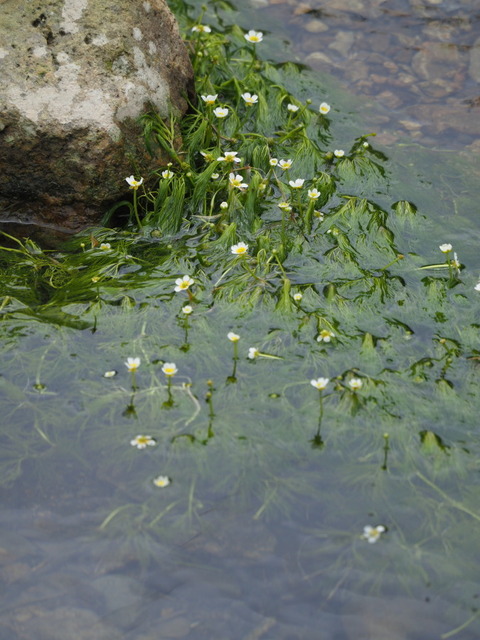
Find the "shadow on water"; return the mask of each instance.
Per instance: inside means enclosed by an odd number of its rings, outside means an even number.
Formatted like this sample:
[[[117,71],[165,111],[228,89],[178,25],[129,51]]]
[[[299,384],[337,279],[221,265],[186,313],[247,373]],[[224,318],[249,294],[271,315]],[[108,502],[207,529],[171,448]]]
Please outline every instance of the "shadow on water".
[[[480,507],[478,485],[478,325],[476,233],[476,167],[462,158],[423,147],[430,132],[401,141],[396,130],[388,146],[376,149],[374,137],[358,137],[366,111],[342,85],[351,76],[302,76],[285,66],[278,73],[296,101],[331,102],[331,116],[317,138],[329,149],[349,148],[343,159],[304,149],[295,160],[308,177],[314,165],[321,206],[306,208],[304,220],[265,204],[256,227],[249,192],[238,196],[240,236],[229,219],[218,225],[221,191],[207,191],[213,209],[194,213],[192,225],[162,233],[146,216],[145,233],[100,228],[72,240],[65,250],[41,251],[34,241],[14,242],[1,252],[0,328],[2,339],[0,462],[2,510],[0,516],[1,640],[156,640],[165,638],[255,640],[477,640],[480,634],[478,574]],[[312,1],[304,11],[282,2],[260,11],[251,3],[238,14],[219,2],[220,21],[210,5],[202,20],[237,43],[244,37],[233,26],[264,28],[267,57],[278,58],[278,39],[291,29],[324,29],[328,58],[349,61],[354,49],[341,51],[339,33],[351,31],[365,52],[368,33],[388,10],[393,30],[395,16],[382,2],[356,4],[349,12]],[[258,186],[269,170],[268,160],[247,137],[239,148],[252,166],[263,166],[263,172],[247,174]],[[193,200],[214,172],[197,153],[192,163],[201,178],[193,190]],[[186,33],[201,9],[173,1]],[[161,182],[154,206],[175,206],[174,197]],[[245,237],[254,256],[224,258]],[[314,47],[302,35],[292,47],[304,56]],[[441,252],[439,245],[451,242],[459,258]],[[387,52],[375,44],[376,64],[384,64]],[[229,78],[223,78],[224,101],[231,100]],[[280,178],[266,198],[279,200]],[[293,190],[288,197],[301,212],[302,202]],[[358,20],[366,6],[378,13]],[[193,284],[177,283],[191,273]],[[306,112],[308,128],[318,123]],[[411,18],[402,13],[402,31]]]

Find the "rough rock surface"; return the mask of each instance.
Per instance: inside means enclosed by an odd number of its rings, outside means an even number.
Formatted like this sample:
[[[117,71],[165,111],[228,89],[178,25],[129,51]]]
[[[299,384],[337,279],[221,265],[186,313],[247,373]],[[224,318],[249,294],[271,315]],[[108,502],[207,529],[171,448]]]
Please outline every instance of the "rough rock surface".
[[[111,203],[123,197],[129,190],[124,178],[131,174],[144,175],[163,162],[161,158],[151,158],[145,151],[137,118],[152,105],[164,118],[171,110],[181,114],[187,109],[186,94],[193,92],[193,72],[175,20],[164,0],[30,0],[0,0],[0,181],[0,221],[8,219],[28,223],[34,220],[51,228],[60,227],[74,231],[97,221]]]

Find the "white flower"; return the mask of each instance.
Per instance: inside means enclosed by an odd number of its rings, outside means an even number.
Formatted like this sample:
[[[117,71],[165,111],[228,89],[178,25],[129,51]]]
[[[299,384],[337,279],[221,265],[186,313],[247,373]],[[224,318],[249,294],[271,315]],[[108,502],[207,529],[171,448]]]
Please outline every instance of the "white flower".
[[[188,275],[186,275],[181,278],[176,279],[175,283],[176,285],[174,290],[175,292],[179,292],[185,290],[187,290],[190,286],[194,284],[194,280]]]
[[[331,341],[331,339],[335,337],[335,334],[331,331],[324,329],[322,331],[321,329],[319,336],[317,337],[317,341],[320,342],[327,342],[327,343]]]
[[[215,102],[218,96],[218,94],[213,94],[215,95],[209,94],[205,95],[201,95],[201,99],[208,105],[213,105]]]
[[[186,305],[182,308],[182,312],[186,315],[190,315],[193,311],[193,307],[190,305]]]
[[[237,158],[237,152],[231,151],[227,151],[229,152],[224,152],[224,155],[217,158],[217,161],[225,162],[240,163],[242,162],[241,158]]]
[[[99,248],[104,251],[107,251],[111,249],[111,244],[109,243],[101,243]]]
[[[477,286],[476,284],[474,288],[476,291],[480,291],[480,282],[478,284],[477,282]]]
[[[319,112],[324,115],[328,114],[331,108],[329,104],[325,102],[322,102],[319,107]]]
[[[258,102],[258,95],[254,94],[253,95],[247,92],[246,92],[241,95],[247,106],[252,106]]]
[[[214,160],[214,156],[210,153],[208,152],[200,151],[200,154],[204,157],[207,162],[211,162]]]
[[[324,390],[327,386],[329,382],[328,378],[319,377],[318,379],[312,379],[310,382],[312,386],[319,390]]]
[[[108,378],[114,377],[117,373],[117,371],[113,370],[108,370],[110,371],[106,371],[103,375],[103,377]]]
[[[446,253],[450,252],[452,249],[452,245],[447,243],[440,245],[439,248],[441,252]]]
[[[348,385],[349,385],[351,390],[354,391],[359,390],[361,389],[363,385],[363,381],[359,378],[352,378],[348,381]]]
[[[235,332],[230,332],[227,334],[227,338],[234,343],[239,341],[240,337],[239,335],[234,333]]]
[[[162,368],[162,372],[168,377],[175,375],[178,371],[178,370],[175,363],[167,363],[167,362],[163,364]]]
[[[313,200],[317,199],[320,197],[321,193],[315,188],[314,189],[308,190],[308,197]]]
[[[263,38],[263,32],[258,32],[254,30],[249,30],[247,34],[244,35],[244,37],[248,42],[253,43],[258,43],[262,42]]]
[[[289,159],[285,160],[281,159],[278,163],[281,169],[286,170],[290,169],[293,163],[292,159]]]
[[[283,201],[278,204],[278,207],[287,212],[291,211],[292,209],[292,208],[288,202]]]
[[[211,176],[212,180],[215,180],[219,178],[219,174],[217,173],[213,173]]]
[[[260,355],[260,353],[258,349],[254,347],[250,347],[248,353],[248,358],[250,359],[254,359]]]
[[[143,177],[138,180],[138,181],[134,178],[133,174],[125,179],[129,185],[131,189],[135,190],[139,188],[143,182]]]
[[[223,118],[229,115],[229,109],[225,107],[218,107],[214,109],[213,112],[218,118]]]
[[[302,300],[303,296],[303,294],[299,292],[297,292],[293,294],[293,298],[295,302],[300,302]]]
[[[231,253],[237,255],[243,255],[247,253],[248,251],[248,246],[247,244],[243,242],[238,242],[240,243],[231,246]]]
[[[338,158],[340,158],[344,156],[345,155],[345,151],[341,149],[335,149],[334,151],[334,155]]]
[[[168,170],[164,170],[161,175],[165,179],[169,179],[173,177],[174,175],[174,174],[171,170],[167,169]]]
[[[301,178],[294,180],[295,181],[291,180],[289,182],[290,187],[293,188],[297,189],[302,187],[305,181],[304,179],[299,179]]]
[[[242,176],[238,174],[236,176],[233,172],[229,174],[229,179],[230,185],[239,189],[242,190],[246,189],[249,185],[246,183],[242,182],[243,180]]]
[[[370,146],[368,142],[366,141],[363,142],[363,147],[366,148],[368,148]]]
[[[287,106],[287,110],[294,113],[295,111],[296,113],[299,109],[300,108],[296,105],[289,103]]]
[[[271,158],[269,161],[270,166],[275,167],[273,166],[277,166],[279,162],[277,158]]]
[[[191,30],[192,32],[205,33],[211,33],[211,27],[207,26],[209,25],[204,25],[198,24],[200,25],[195,25]]]
[[[171,482],[170,478],[167,476],[157,476],[157,477],[153,479],[153,483],[156,487],[163,488],[167,487]]]
[[[124,363],[127,368],[129,372],[134,372],[139,368],[141,361],[142,360],[138,357],[128,357],[125,363]]]
[[[228,208],[228,202],[224,201],[220,203],[220,209],[224,210]]]
[[[130,444],[137,447],[139,449],[144,449],[148,446],[153,446],[157,443],[155,439],[148,435],[137,435],[134,439],[130,441]]]
[[[364,528],[362,537],[370,543],[375,543],[380,537],[382,533],[387,529],[382,525],[378,525],[375,527],[368,525],[364,527]]]
[[[320,220],[321,221],[325,220],[324,219],[324,213],[318,210],[314,210],[314,216]]]

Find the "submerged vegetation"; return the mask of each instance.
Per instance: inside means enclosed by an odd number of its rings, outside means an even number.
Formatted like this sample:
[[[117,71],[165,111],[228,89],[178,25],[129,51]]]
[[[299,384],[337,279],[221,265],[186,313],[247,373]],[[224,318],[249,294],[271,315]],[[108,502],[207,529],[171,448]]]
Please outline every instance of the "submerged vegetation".
[[[478,325],[475,281],[444,236],[425,237],[425,258],[411,249],[425,218],[408,199],[388,201],[389,161],[376,147],[373,133],[361,133],[340,149],[337,110],[321,84],[293,63],[273,64],[261,56],[266,34],[223,24],[213,9],[192,18],[187,4],[172,3],[188,37],[196,78],[198,98],[183,121],[162,122],[154,112],[143,117],[146,148],[163,147],[172,161],[152,176],[125,176],[133,197],[117,209],[130,217],[121,228],[99,227],[73,239],[63,250],[44,251],[32,241],[13,240],[1,250],[0,308],[3,342],[1,483],[6,487],[33,482],[45,496],[56,486],[63,461],[69,460],[76,475],[103,497],[97,525],[102,534],[118,538],[143,559],[158,536],[171,539],[203,524],[202,514],[219,502],[258,520],[287,515],[301,524],[313,503],[326,517],[304,527],[311,537],[298,553],[300,566],[318,561],[318,570],[332,569],[320,588],[331,594],[345,566],[371,569],[371,590],[390,589],[394,574],[410,593],[432,581],[443,591],[468,575],[475,582],[468,554],[457,550],[475,547],[472,529],[480,519],[478,483]],[[474,592],[457,588],[458,606],[468,614]],[[373,559],[367,542],[392,548]],[[438,566],[445,551],[454,554],[454,561]]]

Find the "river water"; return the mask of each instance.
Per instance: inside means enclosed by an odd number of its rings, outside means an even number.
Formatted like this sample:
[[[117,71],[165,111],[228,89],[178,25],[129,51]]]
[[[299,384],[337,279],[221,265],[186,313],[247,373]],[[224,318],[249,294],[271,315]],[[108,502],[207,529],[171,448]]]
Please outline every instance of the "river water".
[[[124,267],[124,288],[106,287],[93,306],[73,299],[54,316],[10,313],[3,321],[1,492],[0,575],[2,594],[0,640],[160,640],[174,638],[205,640],[476,640],[480,637],[479,588],[480,537],[478,346],[479,317],[475,286],[480,272],[478,215],[480,124],[480,12],[473,1],[343,0],[320,1],[238,0],[235,10],[222,5],[223,24],[264,30],[264,55],[280,63],[290,59],[309,66],[322,85],[321,97],[331,104],[335,146],[343,149],[356,134],[377,133],[372,143],[385,160],[386,181],[367,187],[382,205],[404,199],[418,207],[417,227],[393,223],[396,239],[411,265],[390,274],[385,297],[355,288],[328,309],[338,320],[338,344],[318,344],[312,318],[325,304],[315,268],[319,256],[304,254],[290,264],[292,282],[305,291],[303,303],[289,314],[279,314],[267,305],[244,311],[233,302],[205,300],[188,324],[181,316],[171,283],[185,269],[181,257],[175,273],[156,268],[146,276]],[[318,421],[318,398],[308,379],[322,375],[349,379],[358,370],[366,386],[357,395],[341,391],[337,405],[325,403]],[[464,267],[457,283],[448,290],[443,274],[421,269],[440,260],[437,245],[451,241]],[[242,351],[252,345],[280,359],[233,360],[228,331],[239,332]],[[180,373],[168,393],[155,367],[160,360],[175,360]],[[143,359],[133,387],[123,362],[134,355]],[[141,451],[129,443],[141,433],[153,434],[156,444]],[[364,527],[382,527],[370,543]],[[171,482],[161,489],[152,482],[160,474]],[[308,95],[310,74],[297,89]],[[344,311],[356,295],[357,313]],[[192,3],[192,16],[199,14],[201,2]],[[212,411],[204,399],[213,393]]]

